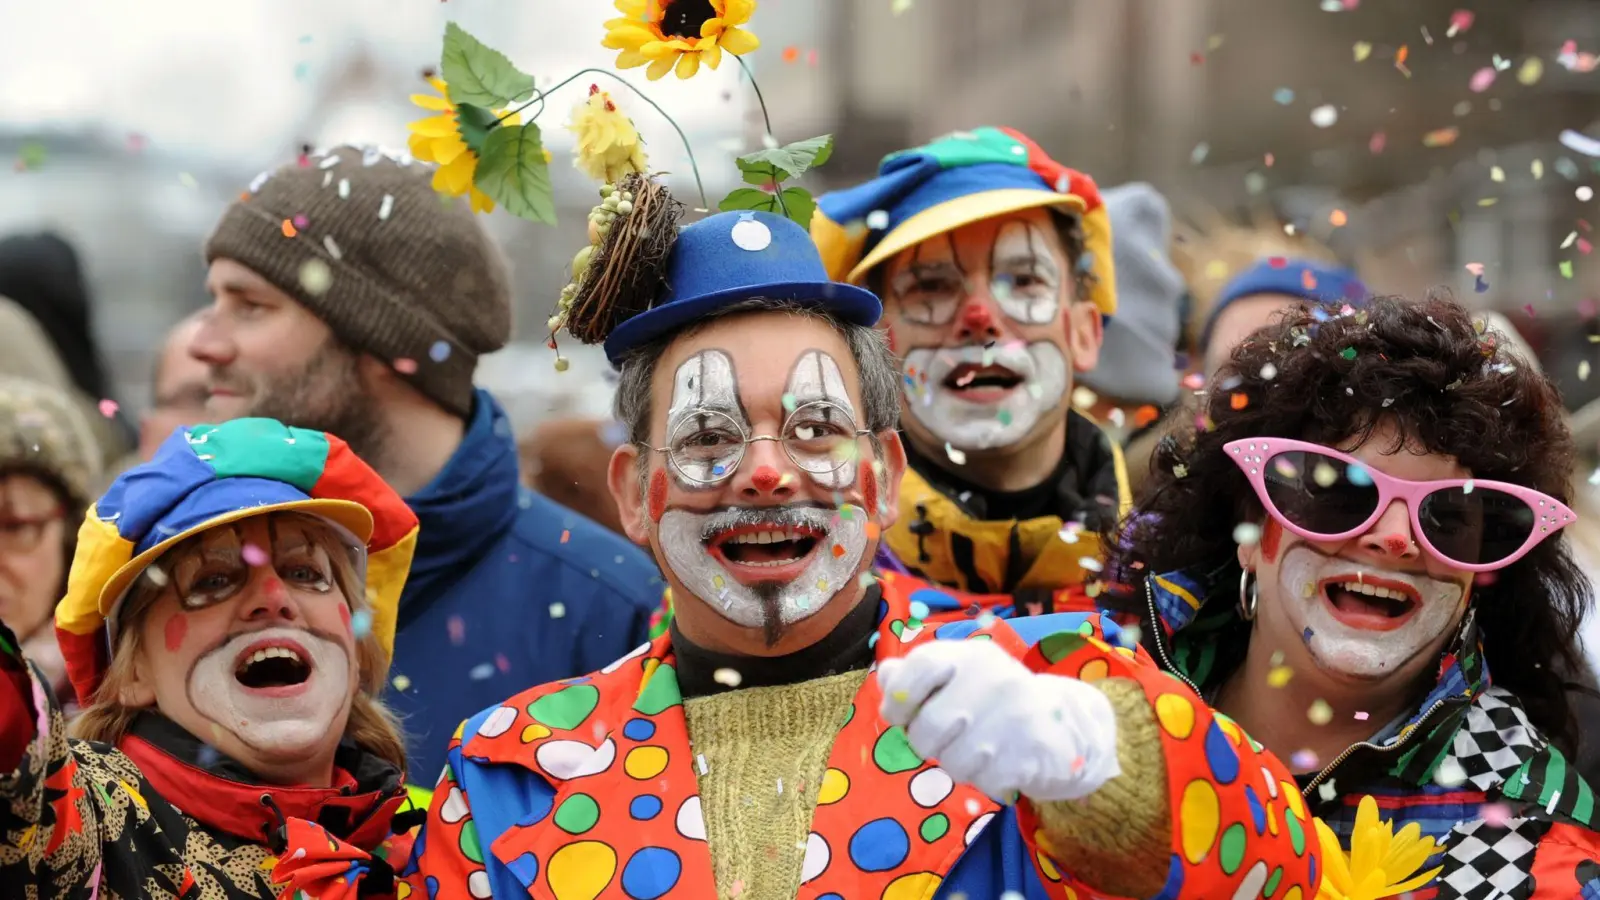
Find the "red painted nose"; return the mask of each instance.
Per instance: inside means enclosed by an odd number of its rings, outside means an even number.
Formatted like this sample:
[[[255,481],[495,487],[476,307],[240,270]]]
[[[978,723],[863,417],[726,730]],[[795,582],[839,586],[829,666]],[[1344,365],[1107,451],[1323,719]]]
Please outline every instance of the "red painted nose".
[[[1392,554],[1397,556],[1404,553],[1408,550],[1410,543],[1407,539],[1398,535],[1389,535],[1382,539],[1386,549]]]
[[[781,475],[772,467],[765,464],[756,469],[752,476],[752,484],[760,491],[771,491],[777,488],[781,480]]]
[[[962,313],[962,321],[964,326],[972,331],[979,332],[990,331],[993,327],[994,323],[992,315],[988,307],[980,303],[973,302],[966,305]]]

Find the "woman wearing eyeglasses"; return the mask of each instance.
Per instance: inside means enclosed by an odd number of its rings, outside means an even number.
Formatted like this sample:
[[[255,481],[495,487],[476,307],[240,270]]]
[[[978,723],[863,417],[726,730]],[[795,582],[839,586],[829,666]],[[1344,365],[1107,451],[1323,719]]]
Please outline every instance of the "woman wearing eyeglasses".
[[[1594,832],[1596,797],[1566,763],[1577,730],[1559,673],[1575,659],[1574,629],[1589,589],[1558,533],[1575,518],[1565,504],[1573,450],[1554,387],[1474,325],[1467,311],[1447,299],[1379,299],[1362,311],[1302,307],[1240,344],[1214,382],[1195,427],[1158,450],[1152,492],[1120,538],[1113,560],[1115,605],[1142,617],[1145,642],[1155,657],[1294,768],[1309,806],[1348,841],[1360,796],[1373,794],[1397,829],[1411,823],[1447,844],[1437,885],[1438,897],[1575,897],[1600,888],[1600,838]]]
[[[91,426],[72,398],[45,384],[18,378],[0,378],[0,621],[22,641],[22,651],[37,664],[61,700],[70,701],[73,696],[52,624],[56,602],[64,594],[79,523],[100,470],[100,455]]]

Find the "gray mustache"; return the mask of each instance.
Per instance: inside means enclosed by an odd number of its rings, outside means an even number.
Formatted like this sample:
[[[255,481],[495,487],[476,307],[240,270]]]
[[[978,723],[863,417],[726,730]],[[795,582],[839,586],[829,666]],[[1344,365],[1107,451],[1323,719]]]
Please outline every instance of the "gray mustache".
[[[830,531],[831,522],[838,511],[799,506],[764,508],[735,508],[707,514],[702,525],[702,540],[707,541],[726,531],[738,528],[766,527],[776,530],[786,528],[808,528],[825,535]]]

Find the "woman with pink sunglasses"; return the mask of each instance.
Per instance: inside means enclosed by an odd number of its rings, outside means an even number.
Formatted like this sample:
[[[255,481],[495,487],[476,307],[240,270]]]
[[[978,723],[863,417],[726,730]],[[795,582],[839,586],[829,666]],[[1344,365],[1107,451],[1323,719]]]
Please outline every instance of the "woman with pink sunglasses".
[[[1595,793],[1567,764],[1578,731],[1560,673],[1576,670],[1575,626],[1589,589],[1558,533],[1575,518],[1565,502],[1574,452],[1555,389],[1445,297],[1418,302],[1378,298],[1363,310],[1300,307],[1239,345],[1215,380],[1194,429],[1166,441],[1155,457],[1152,492],[1118,539],[1112,604],[1140,617],[1151,654],[1294,768],[1308,804],[1348,841],[1360,796],[1373,795],[1397,829],[1412,822],[1445,845],[1435,888],[1439,897],[1600,897],[1600,838]]]

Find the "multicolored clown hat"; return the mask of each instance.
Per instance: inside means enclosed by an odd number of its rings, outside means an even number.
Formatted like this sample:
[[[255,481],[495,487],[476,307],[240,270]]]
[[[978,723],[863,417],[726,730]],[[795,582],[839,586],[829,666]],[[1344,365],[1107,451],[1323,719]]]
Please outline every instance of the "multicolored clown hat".
[[[271,512],[294,511],[317,516],[345,530],[366,546],[366,592],[372,617],[371,629],[387,661],[392,649],[399,598],[411,565],[419,522],[401,498],[336,435],[290,427],[272,419],[252,418],[176,430],[150,461],[121,474],[88,513],[80,530],[66,595],[55,611],[58,638],[74,688],[82,701],[91,698],[108,667],[117,609],[135,581],[163,552],[191,536],[220,525]]]
[[[877,178],[864,184],[820,197],[810,230],[832,277],[858,285],[875,266],[908,248],[939,235],[985,219],[1036,208],[1054,209],[1078,215],[1085,237],[1085,251],[1095,277],[1086,297],[1108,316],[1115,312],[1116,302],[1111,226],[1094,180],[1051,159],[1034,141],[1012,128],[981,127],[969,132],[958,132],[920,147],[892,154],[882,161]]]

